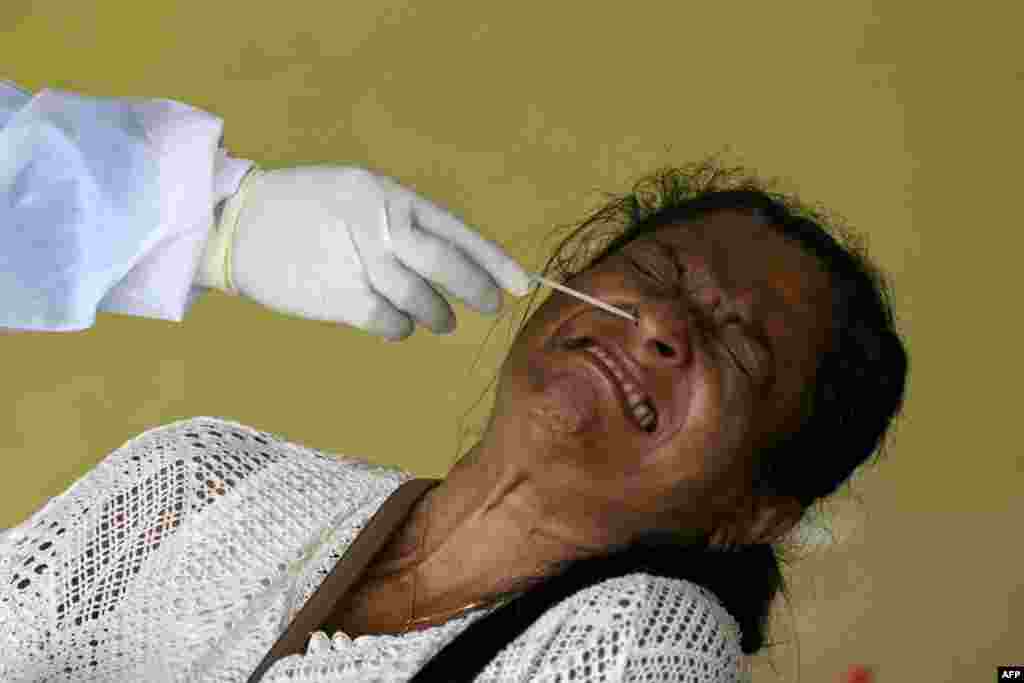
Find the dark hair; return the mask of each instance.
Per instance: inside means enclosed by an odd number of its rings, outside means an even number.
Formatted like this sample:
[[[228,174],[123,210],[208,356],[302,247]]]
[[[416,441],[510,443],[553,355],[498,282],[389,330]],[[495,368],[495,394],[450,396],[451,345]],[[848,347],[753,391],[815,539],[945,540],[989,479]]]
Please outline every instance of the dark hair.
[[[820,358],[815,381],[802,393],[803,420],[793,434],[780,434],[775,444],[758,452],[753,476],[754,494],[792,496],[805,508],[835,492],[875,452],[884,450],[886,434],[902,408],[909,356],[895,327],[887,279],[871,262],[861,241],[836,218],[802,204],[798,199],[767,190],[773,185],[749,176],[736,181],[732,177],[744,168],[720,169],[709,159],[682,168],[664,167],[635,183],[632,193],[616,197],[587,219],[559,244],[543,271],[547,277],[553,267],[562,283],[608,257],[632,240],[667,225],[694,220],[715,210],[740,209],[762,219],[818,257],[831,278],[835,331],[831,347]],[[775,546],[767,543],[724,549],[709,545],[707,534],[695,538],[681,530],[679,534],[652,533],[619,552],[566,564],[564,570],[475,622],[431,659],[412,680],[471,681],[500,652],[547,610],[579,590],[613,577],[639,572],[688,580],[709,589],[742,627],[741,651],[752,655],[766,646],[765,631],[772,602],[779,591],[789,598]],[[613,228],[604,234],[591,226],[608,223]],[[582,235],[580,246],[568,247],[570,241]]]

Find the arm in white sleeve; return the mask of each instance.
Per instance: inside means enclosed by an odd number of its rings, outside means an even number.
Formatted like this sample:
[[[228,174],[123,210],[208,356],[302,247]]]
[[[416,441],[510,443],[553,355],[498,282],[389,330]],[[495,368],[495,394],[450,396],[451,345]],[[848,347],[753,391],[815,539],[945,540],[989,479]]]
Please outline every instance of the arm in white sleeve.
[[[234,193],[253,162],[231,158],[220,146],[224,120],[185,104],[165,99],[87,97],[47,88],[32,95],[0,81],[0,328],[73,332],[93,326],[97,310],[180,322],[204,287],[195,284],[197,270],[214,221],[214,206]]]

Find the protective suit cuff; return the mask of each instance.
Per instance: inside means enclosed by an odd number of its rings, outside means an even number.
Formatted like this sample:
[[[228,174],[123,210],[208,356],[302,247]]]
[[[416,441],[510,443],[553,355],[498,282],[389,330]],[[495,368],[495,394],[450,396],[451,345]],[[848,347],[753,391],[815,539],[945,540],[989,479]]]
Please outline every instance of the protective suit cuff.
[[[236,296],[240,295],[232,276],[232,251],[234,236],[236,232],[241,211],[253,179],[262,172],[255,164],[243,177],[235,194],[224,201],[220,215],[216,220],[209,240],[205,248],[198,274],[198,283],[205,287],[214,288]]]

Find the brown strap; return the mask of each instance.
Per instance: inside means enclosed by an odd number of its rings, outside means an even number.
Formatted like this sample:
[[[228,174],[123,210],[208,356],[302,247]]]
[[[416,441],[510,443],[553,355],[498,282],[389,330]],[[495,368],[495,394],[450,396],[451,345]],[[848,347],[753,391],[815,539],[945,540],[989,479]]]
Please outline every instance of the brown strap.
[[[258,683],[266,671],[280,658],[304,652],[309,637],[327,618],[334,608],[362,574],[374,556],[381,550],[398,526],[406,517],[417,500],[441,480],[428,478],[416,478],[403,483],[380,507],[316,591],[309,599],[283,634],[270,650],[249,678],[247,683]]]

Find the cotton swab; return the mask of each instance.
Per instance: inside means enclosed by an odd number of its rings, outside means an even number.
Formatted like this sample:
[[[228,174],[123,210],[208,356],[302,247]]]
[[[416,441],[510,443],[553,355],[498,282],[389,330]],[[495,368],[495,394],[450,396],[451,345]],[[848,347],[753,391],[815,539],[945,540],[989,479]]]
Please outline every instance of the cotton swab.
[[[618,308],[594,298],[536,274],[531,274],[532,280],[537,284],[543,283],[553,288],[580,299],[595,306],[625,318],[637,324],[636,318],[632,315]]]

